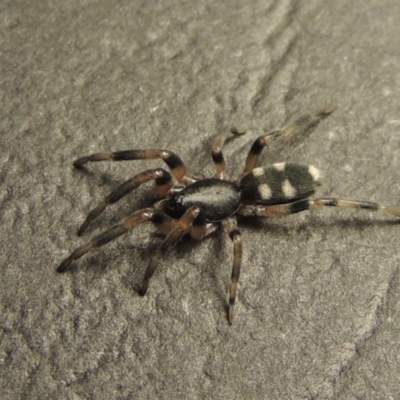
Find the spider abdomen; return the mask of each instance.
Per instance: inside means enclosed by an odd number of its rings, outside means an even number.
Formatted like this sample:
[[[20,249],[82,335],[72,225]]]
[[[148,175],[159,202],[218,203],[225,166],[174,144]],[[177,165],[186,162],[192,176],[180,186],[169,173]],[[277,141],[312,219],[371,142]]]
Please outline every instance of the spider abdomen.
[[[256,168],[242,178],[239,185],[243,202],[249,202],[261,204],[283,204],[306,198],[313,194],[316,186],[320,184],[319,181],[320,173],[315,167],[305,165],[289,163],[277,163],[268,166]]]
[[[191,206],[197,206],[204,212],[208,222],[217,222],[233,214],[239,209],[241,202],[241,198],[239,188],[233,182],[212,178],[197,181],[187,186],[164,203],[163,208],[165,212],[173,218],[180,218]]]

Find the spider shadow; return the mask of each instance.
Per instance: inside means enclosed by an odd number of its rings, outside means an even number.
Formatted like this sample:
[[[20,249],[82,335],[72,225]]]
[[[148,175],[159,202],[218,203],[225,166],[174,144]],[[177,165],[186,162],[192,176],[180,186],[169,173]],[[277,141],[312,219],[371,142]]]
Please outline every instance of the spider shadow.
[[[221,226],[219,225],[216,231],[206,238],[201,241],[197,241],[191,240],[191,248],[194,244],[194,251],[198,251],[203,253],[202,259],[205,263],[195,267],[201,269],[200,274],[207,274],[208,277],[206,285],[213,295],[217,300],[221,310],[224,309],[227,317],[229,308],[227,303],[228,283],[229,283],[232,270],[233,256],[233,246],[232,242],[226,234]]]
[[[151,282],[155,279],[164,279],[163,274],[170,265],[176,262],[180,263],[185,262],[200,271],[201,276],[205,273],[211,278],[210,282],[207,286],[212,288],[213,292],[217,297],[220,305],[228,310],[225,284],[228,280],[231,272],[230,265],[226,270],[226,280],[221,278],[221,274],[215,273],[221,263],[219,259],[225,259],[225,251],[221,253],[221,235],[225,234],[219,230],[201,241],[193,240],[188,234],[184,235],[182,239],[161,253],[155,276],[153,276],[150,282],[150,291],[151,289]],[[140,266],[135,270],[135,277],[130,273],[128,278],[125,281],[127,286],[132,289],[140,296],[141,285],[146,268],[152,257],[156,252],[165,237],[156,231],[150,234],[150,239],[142,244],[139,251]],[[207,266],[205,269],[203,263],[200,267],[197,262],[184,261],[188,259],[188,253],[201,251],[206,252],[207,256],[202,258]],[[212,263],[208,262],[210,256],[214,257],[215,253],[221,256]],[[175,281],[170,288],[171,292],[176,290],[173,285],[177,284]],[[104,270],[108,268],[105,265]],[[190,270],[190,267],[185,269]],[[228,237],[228,244],[230,242]],[[205,281],[200,277],[203,282]]]
[[[147,264],[151,256],[147,254],[148,246],[146,242],[140,241],[135,243],[126,243],[117,245],[118,249],[114,249],[110,252],[104,248],[100,248],[96,251],[88,255],[77,263],[72,264],[68,269],[68,273],[75,277],[77,271],[88,271],[87,277],[82,279],[94,279],[109,273],[119,267],[118,280],[128,292],[135,292],[138,297],[142,297],[140,294],[140,283],[142,282]]]
[[[153,187],[149,181],[148,184],[141,185],[115,203],[108,206],[104,212],[100,217],[91,222],[90,226],[90,230],[95,230],[100,229],[103,231],[111,227],[130,215],[134,212],[144,208],[150,207],[161,198],[154,190]],[[84,166],[75,167],[79,172],[90,178],[96,178],[99,187],[100,185],[99,195],[95,195],[93,200],[87,206],[87,212],[88,212],[114,190],[133,176],[126,179],[116,179],[114,175],[107,172],[99,173],[88,169]],[[104,185],[110,189],[103,189]],[[129,211],[121,211],[125,209]]]
[[[200,241],[192,239],[189,234],[184,235],[182,239],[169,248],[163,254],[160,260],[160,267],[162,263],[166,270],[167,267],[175,262],[189,264],[189,268],[185,269],[195,268],[199,273],[202,284],[213,289],[213,293],[218,296],[218,301],[224,308],[227,304],[225,295],[224,280],[221,280],[221,275],[214,272],[221,263],[217,261],[209,262],[210,255],[215,260],[215,254],[221,254],[221,258],[225,256],[225,253],[221,253],[221,232],[218,230],[206,238]],[[159,241],[154,240],[151,244],[147,246],[146,254],[143,258],[145,263],[149,261],[151,256],[150,254],[156,250],[165,237],[155,232],[155,236]],[[200,264],[194,260],[189,262],[188,255],[200,252],[203,253],[202,261],[205,262]],[[212,279],[206,279],[206,284],[202,274],[206,274]],[[227,268],[226,279],[230,276],[231,271]],[[189,258],[198,258],[197,253]],[[139,291],[140,287],[139,282],[136,286]],[[154,249],[149,252],[150,248]]]
[[[200,270],[200,278],[211,294],[217,300],[220,310],[224,309],[226,317],[229,309],[227,301],[227,286],[232,266],[231,256],[227,256],[233,250],[231,242],[222,229],[217,229],[217,231],[201,242],[192,240],[187,236],[163,253],[158,266],[159,273],[151,279],[163,279],[168,284],[164,275],[168,266],[177,261],[181,263],[187,257],[190,245],[190,251],[203,251],[206,268],[203,263],[190,262],[191,266]],[[346,231],[361,231],[377,227],[397,226],[400,222],[396,220],[373,220],[355,216],[343,218],[335,218],[331,216],[327,219],[311,217],[299,222],[295,221],[291,236],[301,236],[304,242],[316,228],[327,231],[334,227]],[[140,293],[141,283],[148,263],[165,236],[154,232],[150,234],[150,239],[145,239],[133,244],[122,245],[124,251],[136,253],[133,259],[136,265],[122,268],[121,275],[118,279],[127,290],[136,292],[138,298],[142,297]],[[266,231],[272,237],[280,237],[286,241],[292,228],[286,223],[282,225],[277,220],[239,217],[239,227],[244,237],[247,231],[260,233]],[[112,253],[101,249],[97,252],[89,256],[80,265],[74,264],[70,269],[71,273],[79,268],[93,271],[98,276],[116,267],[115,248]],[[210,279],[205,281],[202,277],[205,272]],[[124,256],[123,263],[129,258],[129,254]],[[153,295],[150,282],[150,292],[146,295]],[[247,251],[255,251],[257,247]],[[174,291],[174,286],[169,289]],[[212,256],[213,261],[209,261]]]
[[[355,216],[348,216],[343,218],[339,218],[331,216],[327,219],[322,218],[316,218],[318,217],[313,215],[299,223],[298,221],[294,221],[293,228],[289,226],[288,227],[287,218],[284,224],[279,223],[277,219],[263,219],[255,217],[239,217],[239,227],[256,233],[265,230],[272,235],[286,238],[290,232],[299,233],[303,234],[304,232],[318,229],[324,231],[332,230],[332,228],[337,228],[344,231],[349,230],[354,231],[362,231],[379,226],[383,227],[399,225],[400,224],[400,220],[378,219],[373,220]]]
[[[80,177],[85,176],[91,179],[91,183],[93,180],[97,185],[102,186],[110,186],[111,189],[115,184],[115,179],[114,174],[107,171],[103,171],[93,170],[89,168],[84,165],[76,166],[74,164],[73,169],[74,173]]]

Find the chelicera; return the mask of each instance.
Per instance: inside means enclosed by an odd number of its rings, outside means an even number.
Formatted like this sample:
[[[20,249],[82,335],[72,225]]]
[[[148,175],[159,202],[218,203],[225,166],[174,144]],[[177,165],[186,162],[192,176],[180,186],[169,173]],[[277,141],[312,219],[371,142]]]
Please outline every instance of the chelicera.
[[[78,248],[58,266],[57,272],[65,272],[71,263],[90,251],[107,243],[124,234],[143,222],[150,221],[165,238],[149,261],[140,290],[141,296],[147,292],[150,279],[153,275],[163,252],[180,240],[186,233],[198,241],[212,233],[221,225],[232,241],[234,254],[229,293],[228,314],[229,325],[233,320],[242,256],[242,247],[241,236],[237,223],[237,216],[271,218],[280,217],[324,206],[382,211],[400,218],[400,209],[386,206],[377,203],[339,198],[311,198],[319,184],[320,173],[315,167],[290,163],[277,163],[266,166],[258,166],[259,155],[270,140],[298,132],[316,124],[331,113],[334,109],[326,109],[301,117],[283,128],[258,137],[254,142],[248,154],[243,172],[236,181],[225,180],[226,166],[222,151],[226,136],[218,136],[214,141],[212,149],[212,158],[216,168],[215,177],[197,180],[187,174],[187,169],[179,156],[169,150],[157,149],[133,150],[94,154],[80,158],[74,162],[74,167],[81,167],[89,162],[106,161],[118,161],[150,159],[163,159],[171,172],[159,168],[147,170],[136,175],[115,189],[90,212],[78,231],[79,237],[85,232],[93,220],[101,214],[107,206],[114,203],[146,182],[154,180],[156,192],[163,198],[151,207],[138,210],[110,229],[93,237],[90,241]],[[173,178],[177,181],[179,185],[174,185]],[[239,131],[231,130],[238,136]]]

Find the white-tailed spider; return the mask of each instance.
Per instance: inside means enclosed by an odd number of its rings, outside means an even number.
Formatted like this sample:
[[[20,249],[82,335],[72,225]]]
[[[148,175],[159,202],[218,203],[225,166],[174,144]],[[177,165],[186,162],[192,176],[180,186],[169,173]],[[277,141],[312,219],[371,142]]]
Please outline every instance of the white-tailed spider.
[[[232,324],[242,257],[242,248],[241,235],[237,226],[237,216],[245,216],[274,218],[325,206],[382,211],[400,218],[400,209],[386,206],[377,203],[339,198],[310,198],[319,182],[320,172],[313,166],[281,162],[266,166],[258,167],[259,155],[270,140],[304,130],[316,124],[331,113],[334,109],[326,109],[301,117],[283,128],[258,137],[253,144],[248,154],[242,174],[236,181],[225,180],[226,167],[222,151],[225,140],[225,136],[218,136],[213,143],[212,158],[216,168],[215,177],[197,180],[187,175],[186,167],[179,156],[168,150],[156,149],[133,150],[94,154],[80,158],[74,162],[74,167],[80,167],[89,162],[106,161],[120,161],[144,159],[162,159],[167,165],[172,175],[162,168],[150,169],[136,175],[115,189],[90,212],[78,231],[78,236],[82,235],[87,229],[92,221],[102,213],[107,206],[114,203],[146,182],[154,180],[156,192],[164,199],[157,202],[153,207],[138,210],[118,224],[108,230],[93,237],[90,241],[78,248],[58,266],[57,272],[65,272],[70,264],[90,251],[107,243],[124,234],[143,222],[150,221],[165,238],[151,258],[145,272],[140,294],[144,295],[148,291],[149,281],[157,267],[161,253],[181,239],[183,235],[188,234],[194,239],[199,240],[212,233],[220,224],[232,241],[234,255],[229,294],[228,323]],[[178,182],[178,186],[174,186],[172,176]],[[239,131],[231,130],[237,135]]]

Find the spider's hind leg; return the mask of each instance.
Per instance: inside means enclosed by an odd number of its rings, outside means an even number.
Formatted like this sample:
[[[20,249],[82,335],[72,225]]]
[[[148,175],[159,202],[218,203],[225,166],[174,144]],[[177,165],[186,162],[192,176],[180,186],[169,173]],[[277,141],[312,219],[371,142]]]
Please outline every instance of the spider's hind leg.
[[[393,207],[374,202],[363,201],[346,199],[338,198],[318,198],[314,199],[309,199],[309,207],[310,209],[324,206],[331,207],[349,208],[356,209],[368,210],[373,211],[380,211],[400,218],[400,209]]]
[[[246,216],[252,216],[269,217],[271,218],[284,216],[321,207],[335,207],[356,209],[374,211],[380,211],[394,216],[400,218],[400,208],[388,206],[373,202],[326,197],[324,198],[305,199],[285,204],[269,205],[245,205],[240,208],[238,214]]]
[[[139,224],[146,221],[152,221],[160,231],[170,231],[173,224],[173,220],[160,210],[157,210],[150,208],[139,210],[134,213],[115,226],[93,237],[90,241],[73,251],[70,256],[65,259],[57,268],[57,272],[64,273],[72,262],[80,258],[90,251],[106,244],[127,232]]]
[[[272,131],[264,135],[258,137],[254,142],[249,152],[245,162],[245,167],[241,176],[243,176],[247,174],[257,167],[260,154],[269,141],[282,136],[286,136],[300,132],[319,123],[319,121],[330,115],[335,109],[332,107],[301,116],[295,121],[278,130]]]

